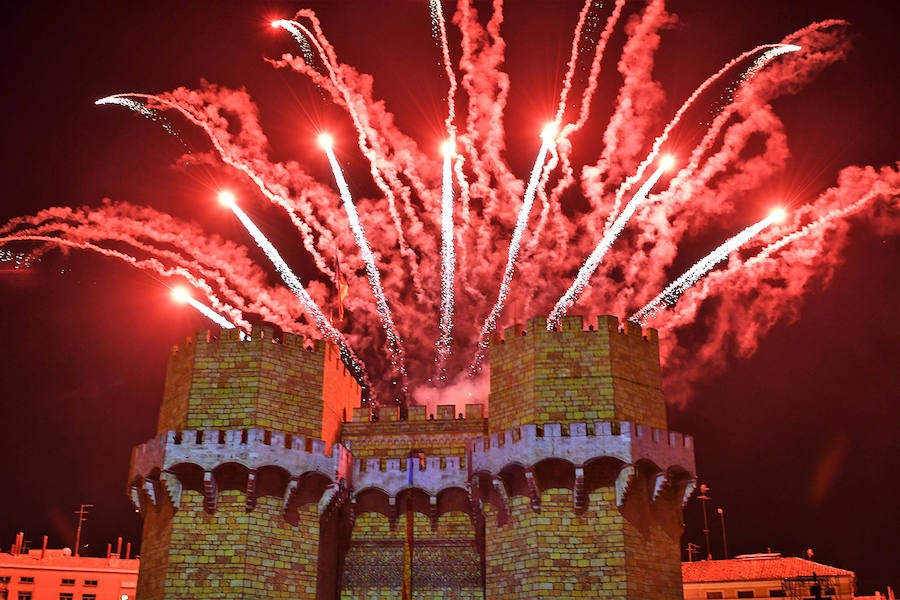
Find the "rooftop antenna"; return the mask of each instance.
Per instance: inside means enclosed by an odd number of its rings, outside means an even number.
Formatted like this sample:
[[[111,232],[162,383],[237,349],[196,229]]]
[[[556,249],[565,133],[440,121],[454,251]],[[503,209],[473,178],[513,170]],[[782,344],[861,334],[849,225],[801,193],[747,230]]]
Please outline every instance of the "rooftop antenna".
[[[689,562],[693,562],[693,557],[695,552],[699,551],[699,545],[692,542],[688,542],[686,549],[688,553]]]
[[[74,555],[77,558],[80,554],[80,543],[83,524],[86,522],[87,509],[95,506],[92,504],[81,504],[79,510],[74,512],[74,514],[79,515],[77,522]]]

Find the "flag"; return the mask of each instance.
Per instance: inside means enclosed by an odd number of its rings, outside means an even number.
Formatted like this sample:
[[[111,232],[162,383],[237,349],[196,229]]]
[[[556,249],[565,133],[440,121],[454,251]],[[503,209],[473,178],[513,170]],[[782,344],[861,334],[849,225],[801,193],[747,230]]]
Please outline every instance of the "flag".
[[[338,321],[344,321],[344,301],[349,292],[349,285],[341,270],[339,255],[336,252],[335,256],[334,267],[334,282],[336,293],[338,316]]]

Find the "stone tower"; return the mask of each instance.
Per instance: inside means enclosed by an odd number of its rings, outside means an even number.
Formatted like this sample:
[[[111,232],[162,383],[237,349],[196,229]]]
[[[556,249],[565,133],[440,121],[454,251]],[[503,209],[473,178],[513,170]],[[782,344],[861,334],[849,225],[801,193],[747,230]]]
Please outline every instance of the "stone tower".
[[[681,506],[693,489],[694,460],[691,438],[666,431],[666,411],[661,385],[657,334],[626,321],[622,330],[614,317],[601,317],[585,331],[581,317],[564,317],[559,331],[546,331],[546,319],[532,319],[523,326],[511,327],[491,345],[490,437],[473,440],[471,455],[472,487],[484,514],[485,597],[526,599],[537,597],[675,599],[682,597],[679,541],[682,527]]]
[[[237,329],[223,330],[219,339],[198,337],[173,350],[168,362],[166,386],[158,426],[159,436],[135,449],[131,460],[131,496],[145,518],[137,596],[143,600],[213,598],[315,598],[329,586],[319,573],[333,571],[337,553],[333,535],[323,535],[319,504],[337,496],[350,458],[336,442],[341,421],[360,401],[360,388],[341,363],[337,349],[321,342],[308,343],[300,336],[287,335],[277,344],[270,328],[259,328],[243,341]]]
[[[580,317],[567,317],[558,331],[546,331],[545,319],[533,319],[492,339],[490,408],[451,399],[429,415],[425,407],[412,406],[402,418],[398,408],[361,409],[359,391],[332,346],[292,336],[274,344],[269,330],[255,330],[249,341],[227,331],[217,340],[189,343],[172,353],[157,437],[134,450],[130,491],[145,520],[139,590],[140,598],[423,598],[681,598],[679,537],[683,502],[693,489],[693,454],[690,437],[667,432],[656,333],[606,316],[585,329]]]

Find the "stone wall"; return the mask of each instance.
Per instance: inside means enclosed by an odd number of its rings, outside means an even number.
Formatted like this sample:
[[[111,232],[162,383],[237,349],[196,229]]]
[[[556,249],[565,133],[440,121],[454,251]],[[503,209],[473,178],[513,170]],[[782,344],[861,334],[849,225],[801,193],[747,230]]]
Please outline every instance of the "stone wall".
[[[330,444],[336,440],[341,421],[348,418],[360,403],[359,386],[340,361],[337,349],[333,345],[318,341],[309,344],[300,336],[286,334],[282,340],[274,340],[272,329],[254,328],[251,339],[241,340],[238,329],[223,330],[218,339],[201,334],[173,351],[169,361],[164,399],[160,414],[159,431],[187,429],[267,429],[324,439]]]
[[[496,526],[497,516],[494,510],[486,510],[486,598],[625,598],[628,577],[624,545],[623,520],[616,508],[614,489],[606,488],[591,494],[588,509],[578,514],[573,509],[572,490],[552,488],[541,494],[540,511],[534,510],[528,498],[521,496],[510,497],[510,520],[501,527]]]
[[[659,366],[658,339],[654,330],[642,331],[639,326],[626,322],[621,329],[617,318],[609,316],[599,316],[597,324],[585,329],[581,317],[563,317],[560,331],[546,331],[546,319],[536,318],[506,329],[502,338],[496,335],[491,346],[490,432],[497,432],[527,423],[605,421],[632,421],[662,429],[666,429],[666,418]]]
[[[259,499],[253,512],[246,511],[244,494],[237,491],[220,491],[216,510],[212,515],[203,511],[203,496],[188,490],[182,497],[181,507],[172,515],[163,595],[157,595],[158,581],[153,572],[142,567],[138,592],[142,599],[250,598],[294,599],[316,597],[319,525],[315,504],[300,508],[297,527],[284,521],[280,499],[265,497]]]

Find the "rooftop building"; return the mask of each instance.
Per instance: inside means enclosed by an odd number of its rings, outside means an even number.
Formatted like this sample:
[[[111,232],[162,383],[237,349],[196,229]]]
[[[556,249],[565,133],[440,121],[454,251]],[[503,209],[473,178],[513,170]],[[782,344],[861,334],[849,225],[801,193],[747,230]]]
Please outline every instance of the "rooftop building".
[[[21,544],[18,539],[9,553],[0,552],[0,600],[135,600],[139,563],[138,559],[120,558],[119,554],[110,553],[106,558],[74,556],[69,548],[56,549],[44,548],[39,550],[21,551]]]
[[[778,597],[795,599],[824,598],[835,600],[853,600],[855,591],[855,574],[851,571],[833,567],[797,557],[784,557],[776,553],[740,555],[734,559],[682,562],[682,574],[684,589],[684,600],[693,600]]]

